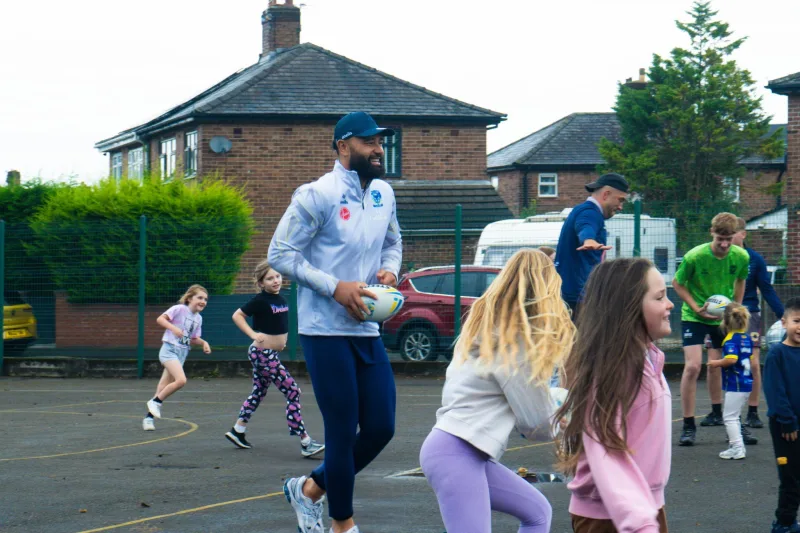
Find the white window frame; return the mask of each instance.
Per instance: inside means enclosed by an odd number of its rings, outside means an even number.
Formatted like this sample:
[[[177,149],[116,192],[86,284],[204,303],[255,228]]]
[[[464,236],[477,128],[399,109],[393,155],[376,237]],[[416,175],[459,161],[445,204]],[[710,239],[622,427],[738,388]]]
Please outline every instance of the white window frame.
[[[185,178],[191,178],[196,176],[197,172],[197,154],[198,132],[196,131],[187,132],[185,135],[184,164],[184,170]]]
[[[740,195],[741,181],[739,177],[732,178],[730,177],[723,177],[723,190],[726,195],[732,202],[736,203],[740,203]]]
[[[111,177],[117,181],[122,180],[122,175],[123,157],[122,152],[111,153]]]
[[[540,198],[554,198],[558,197],[558,173],[540,173],[538,179],[538,187],[537,191]],[[549,187],[553,187],[554,192],[551,194],[542,194],[542,186]],[[552,178],[553,180],[551,184],[550,182],[544,183],[542,181],[543,178],[548,179]]]
[[[385,176],[391,178],[398,178],[402,176],[402,131],[398,128],[394,128],[395,134],[391,136],[384,137],[382,143],[382,147],[384,151],[384,161],[386,172]]]
[[[128,178],[142,181],[144,172],[144,148],[142,147],[128,150]]]
[[[499,186],[499,176],[490,176],[490,182],[492,186],[495,190],[498,190]]]
[[[160,143],[160,156],[159,154],[161,175],[162,179],[166,180],[170,179],[174,176],[176,169],[176,158],[177,145],[175,136],[167,139],[162,139]]]

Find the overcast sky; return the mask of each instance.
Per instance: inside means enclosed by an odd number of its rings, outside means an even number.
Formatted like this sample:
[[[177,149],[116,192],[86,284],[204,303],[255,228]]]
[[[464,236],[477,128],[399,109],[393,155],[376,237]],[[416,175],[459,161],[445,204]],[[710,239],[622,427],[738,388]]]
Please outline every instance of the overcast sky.
[[[610,112],[620,80],[637,76],[638,68],[650,66],[653,52],[666,56],[674,46],[689,46],[685,36],[674,26],[675,19],[688,20],[689,0],[562,0],[558,2],[534,0],[307,0],[303,1],[301,42],[310,42],[393,75],[463,101],[508,114],[508,120],[488,133],[488,149],[494,151],[573,112]],[[0,8],[0,139],[0,172],[18,168],[26,179],[37,175],[49,180],[74,174],[84,181],[94,181],[108,173],[107,159],[93,148],[94,143],[145,121],[190,98],[234,72],[257,61],[261,48],[260,14],[267,6],[268,0],[139,0],[135,2],[30,0],[26,2],[3,2]],[[786,122],[786,99],[762,88],[768,81],[800,70],[797,35],[800,7],[799,0],[716,0],[713,5],[738,36],[750,37],[735,57],[740,65],[752,72],[766,112],[777,122]]]

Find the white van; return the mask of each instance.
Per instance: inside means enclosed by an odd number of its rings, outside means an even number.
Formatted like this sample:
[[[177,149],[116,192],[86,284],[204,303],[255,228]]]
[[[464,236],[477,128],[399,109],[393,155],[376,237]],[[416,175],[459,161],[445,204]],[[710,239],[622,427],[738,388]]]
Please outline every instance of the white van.
[[[474,265],[501,266],[520,248],[537,248],[543,246],[556,248],[563,223],[572,209],[568,208],[558,212],[552,212],[521,219],[502,220],[487,225],[481,233],[477,247]],[[640,215],[640,240],[641,256],[651,260],[663,275],[666,283],[670,285],[676,271],[676,244],[675,221],[670,218],[653,218],[648,215]],[[633,257],[634,233],[634,214],[618,214],[606,221],[607,243],[612,247],[607,253],[606,258]]]

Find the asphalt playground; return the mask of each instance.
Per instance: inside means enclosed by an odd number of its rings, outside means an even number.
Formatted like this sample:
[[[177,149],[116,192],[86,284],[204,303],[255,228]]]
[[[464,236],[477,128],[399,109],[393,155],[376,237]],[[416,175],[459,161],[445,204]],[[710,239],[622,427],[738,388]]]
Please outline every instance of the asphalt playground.
[[[222,436],[231,426],[251,383],[242,378],[190,379],[185,389],[166,401],[155,432],[142,432],[141,423],[146,401],[155,389],[156,380],[0,378],[0,533],[137,533],[252,532],[295,533],[294,514],[282,494],[282,479],[308,473],[318,462],[300,457],[298,438],[287,435],[282,396],[272,388],[251,422],[248,437],[254,449],[237,450]],[[755,533],[769,530],[777,495],[777,478],[767,429],[752,430],[761,443],[749,447],[744,461],[722,461],[716,454],[727,446],[724,427],[700,428],[695,448],[674,447],[671,478],[667,491],[667,513],[671,532]],[[355,517],[363,533],[440,533],[444,530],[433,493],[418,470],[419,447],[433,424],[443,379],[398,377],[397,434],[382,455],[356,478]],[[515,470],[522,466],[530,472],[549,472],[553,461],[552,444],[531,443],[513,435],[503,463]],[[536,484],[553,505],[553,533],[571,532],[567,508],[570,495],[563,482]],[[301,377],[304,419],[312,436],[323,438],[322,422],[309,380]],[[677,381],[673,383],[673,443],[677,443],[681,415]],[[495,513],[493,532],[517,532],[514,519]],[[699,384],[698,415],[708,411],[709,404],[704,382]]]

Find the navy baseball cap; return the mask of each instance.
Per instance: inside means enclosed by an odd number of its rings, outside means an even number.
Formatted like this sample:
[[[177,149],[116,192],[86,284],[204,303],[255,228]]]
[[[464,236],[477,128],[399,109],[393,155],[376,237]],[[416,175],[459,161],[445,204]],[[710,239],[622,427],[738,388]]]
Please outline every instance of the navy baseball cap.
[[[599,177],[595,182],[585,185],[587,191],[592,192],[605,186],[609,186],[619,191],[627,193],[629,189],[629,184],[622,175],[615,173],[608,173]]]
[[[344,140],[353,137],[370,137],[375,135],[392,136],[396,133],[392,129],[379,127],[373,118],[366,112],[359,111],[350,113],[341,118],[335,126],[334,137],[332,145],[335,150],[338,140]]]

